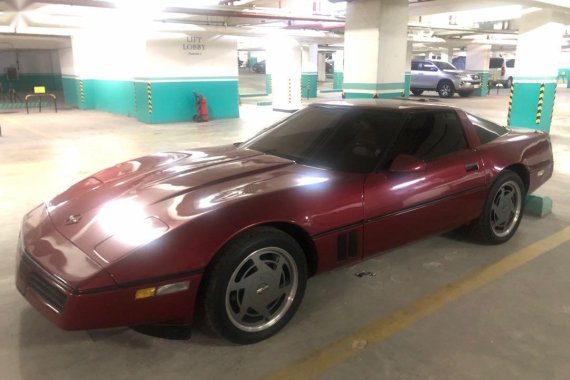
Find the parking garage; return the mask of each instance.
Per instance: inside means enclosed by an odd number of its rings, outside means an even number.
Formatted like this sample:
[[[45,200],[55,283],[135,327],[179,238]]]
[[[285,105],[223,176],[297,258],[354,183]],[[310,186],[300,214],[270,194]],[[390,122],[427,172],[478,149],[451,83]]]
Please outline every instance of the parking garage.
[[[489,1],[409,0],[297,1],[293,0],[175,1],[152,2],[86,0],[0,1],[0,217],[0,306],[0,377],[4,379],[71,378],[102,379],[129,378],[264,379],[565,379],[569,371],[570,303],[567,294],[570,239],[570,152],[570,4],[563,0],[521,0]],[[286,178],[292,165],[303,166],[304,177],[295,177],[295,188],[315,192],[341,174],[328,167],[305,165],[300,159],[286,165],[270,152],[246,160],[237,155],[220,165],[215,160],[230,153],[212,148],[246,142],[272,125],[285,125],[307,108],[398,103],[401,110],[417,107],[457,109],[508,129],[512,140],[526,140],[517,131],[548,137],[554,160],[552,177],[536,191],[524,195],[511,238],[501,244],[485,244],[456,226],[415,239],[418,226],[437,223],[424,214],[407,219],[399,231],[400,243],[369,255],[365,252],[366,226],[377,217],[339,218],[336,226],[313,233],[319,213],[307,214],[306,224],[272,220],[233,232],[243,214],[262,215],[269,209],[284,210],[300,207],[290,195],[280,203],[263,200],[240,209],[238,199],[249,202],[277,184],[271,178]],[[307,285],[299,307],[278,330],[281,305],[259,325],[252,318],[242,332],[270,331],[267,337],[239,346],[207,304],[228,296],[226,311],[232,316],[232,289],[216,293],[216,285],[232,262],[232,253],[257,242],[264,230],[273,243],[293,240],[307,256]],[[67,331],[57,326],[76,300],[97,297],[97,291],[120,291],[134,306],[104,296],[91,310],[78,308],[72,323],[79,326],[88,319],[93,327]],[[137,250],[143,242],[154,248],[123,255],[112,233],[108,239],[83,238],[105,215]],[[420,168],[401,172],[379,169],[372,173],[346,174],[347,178],[364,178],[360,188],[369,186],[373,173],[383,178],[403,176],[398,189],[420,183],[430,170],[430,161]],[[106,212],[107,206],[150,187],[156,198],[142,211],[123,201],[119,214]],[[324,194],[298,210],[324,210],[332,214],[355,206],[331,206],[340,199]],[[196,314],[191,320],[145,319],[163,309],[190,310],[195,302]],[[182,231],[163,215],[173,215],[181,223],[198,219],[199,225],[174,241],[153,232]],[[212,262],[201,262],[199,250],[213,245],[212,226],[229,236],[222,248],[214,249]],[[116,180],[110,177],[146,166],[149,154],[160,168],[138,179]],[[64,198],[71,191],[112,187],[112,196]],[[282,279],[297,276],[296,255],[279,255],[282,249],[269,254],[286,260]],[[92,273],[86,279],[98,285],[85,289],[78,279],[96,265],[110,273],[108,281]],[[263,277],[253,290],[260,297],[270,291],[275,279]],[[36,278],[22,279],[22,260],[31,261]],[[235,208],[231,214],[218,214],[208,210],[225,202]],[[45,208],[46,221],[31,229],[37,214],[38,206]],[[50,230],[78,227],[74,235],[48,235]],[[240,182],[248,165],[256,176],[251,182]],[[191,216],[183,201],[197,193]],[[232,282],[249,261],[235,263]],[[151,256],[170,250],[176,253],[155,262]],[[151,274],[173,262],[178,267],[159,275]],[[133,222],[140,230],[127,235],[123,225]],[[472,204],[462,203],[448,215],[460,214]],[[325,117],[310,125],[313,130],[324,129]],[[173,199],[168,209],[155,209],[167,197]],[[137,306],[155,299],[163,303],[141,309]],[[403,214],[423,207],[423,203],[391,214]],[[192,165],[191,184],[181,180]],[[132,218],[143,211],[148,225]],[[168,182],[160,182],[163,171],[173,173]],[[113,265],[122,263],[125,272],[114,272]],[[478,154],[486,149],[472,145],[469,150]],[[195,289],[196,299],[181,296]],[[57,225],[58,212],[64,213],[61,227]],[[522,155],[537,149],[538,143],[528,147]],[[194,157],[199,161],[184,162],[182,156]],[[59,293],[69,297],[59,305]],[[93,240],[92,252],[83,246]],[[387,233],[376,241],[391,240]]]

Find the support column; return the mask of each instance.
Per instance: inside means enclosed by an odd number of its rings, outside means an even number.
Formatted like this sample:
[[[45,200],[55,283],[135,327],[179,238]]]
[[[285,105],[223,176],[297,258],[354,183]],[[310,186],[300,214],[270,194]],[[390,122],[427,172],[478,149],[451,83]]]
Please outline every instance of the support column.
[[[318,81],[322,82],[326,81],[326,70],[325,53],[323,52],[318,52]]]
[[[271,68],[272,95],[273,101],[272,100],[273,109],[279,111],[292,112],[301,108],[301,83],[302,61],[302,48],[296,40],[290,37],[283,36],[274,37],[267,41],[267,60]]]
[[[516,70],[511,93],[511,103],[509,111],[508,126],[530,128],[549,132],[552,118],[558,73],[558,66],[564,29],[563,17],[551,10],[540,10],[522,16],[520,23],[519,34],[516,55]]]
[[[343,86],[344,61],[344,51],[340,50],[333,53],[334,70],[333,71],[333,90],[342,90]]]
[[[318,44],[310,44],[302,47],[302,73],[301,77],[302,97],[308,99],[317,97],[317,80],[318,76],[317,69]]]
[[[405,68],[406,68],[405,74],[404,91],[404,95],[405,97],[409,97],[410,92],[411,72],[411,66],[413,55],[413,42],[411,41],[407,41],[406,60]]]
[[[472,44],[467,46],[466,70],[472,72],[477,73],[481,79],[481,87],[473,91],[472,96],[486,96],[488,92],[489,68],[489,64],[491,52],[491,45]]]
[[[408,2],[399,0],[363,0],[347,2],[347,16],[345,30],[344,94],[345,98],[390,98],[402,96],[405,92],[406,55],[407,44]]]

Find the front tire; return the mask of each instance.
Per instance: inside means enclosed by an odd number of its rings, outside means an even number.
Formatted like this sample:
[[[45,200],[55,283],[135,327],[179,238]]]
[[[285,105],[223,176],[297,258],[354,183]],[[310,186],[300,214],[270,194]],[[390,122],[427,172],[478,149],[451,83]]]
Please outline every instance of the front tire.
[[[206,327],[217,335],[239,344],[250,344],[269,338],[283,328],[294,315],[300,304],[305,291],[307,276],[307,262],[302,249],[292,237],[282,231],[268,227],[257,227],[240,235],[225,246],[215,260],[211,269],[206,275],[203,296],[203,316]]]
[[[455,91],[455,90],[454,86],[452,82],[447,80],[439,83],[437,88],[437,92],[438,92],[440,97],[444,98],[448,98],[454,95]]]
[[[509,240],[515,233],[521,221],[524,207],[525,187],[519,175],[509,170],[505,170],[496,180],[491,189],[485,204],[483,212],[478,220],[477,227],[480,239],[489,244],[500,244]]]

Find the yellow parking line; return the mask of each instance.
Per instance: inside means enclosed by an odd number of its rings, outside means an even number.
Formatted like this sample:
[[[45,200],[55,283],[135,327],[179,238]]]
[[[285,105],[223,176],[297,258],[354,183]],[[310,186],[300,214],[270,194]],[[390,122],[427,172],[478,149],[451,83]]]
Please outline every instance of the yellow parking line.
[[[459,281],[448,285],[432,294],[422,298],[405,308],[395,312],[386,318],[364,327],[350,335],[332,343],[302,359],[284,368],[268,374],[262,378],[270,380],[293,379],[298,380],[315,378],[330,369],[361,353],[361,349],[353,347],[353,341],[358,340],[367,340],[367,346],[380,342],[419,320],[431,314],[456,299],[480,288],[534,259],[570,240],[570,226],[556,233],[532,244],[489,266],[482,270]]]

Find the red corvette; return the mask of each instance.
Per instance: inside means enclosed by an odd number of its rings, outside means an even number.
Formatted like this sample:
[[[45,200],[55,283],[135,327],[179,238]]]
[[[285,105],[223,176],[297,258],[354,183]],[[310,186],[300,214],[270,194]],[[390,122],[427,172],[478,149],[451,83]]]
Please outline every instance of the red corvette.
[[[314,104],[265,130],[247,142],[233,145],[158,154],[127,161],[88,177],[46,203],[35,208],[24,217],[18,251],[17,288],[31,304],[56,325],[67,330],[158,324],[190,325],[198,313],[211,330],[235,343],[253,343],[275,334],[291,319],[301,302],[309,276],[371,256],[412,240],[470,224],[484,242],[495,244],[511,239],[521,221],[525,195],[534,191],[552,175],[553,160],[549,136],[540,132],[510,130],[455,108],[401,100],[372,100]]]

